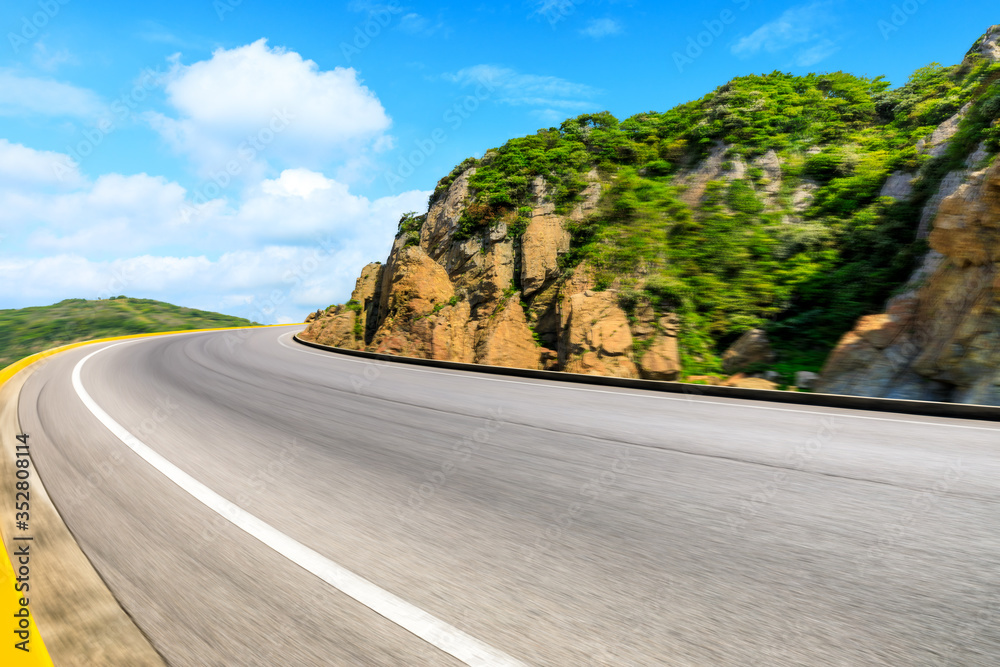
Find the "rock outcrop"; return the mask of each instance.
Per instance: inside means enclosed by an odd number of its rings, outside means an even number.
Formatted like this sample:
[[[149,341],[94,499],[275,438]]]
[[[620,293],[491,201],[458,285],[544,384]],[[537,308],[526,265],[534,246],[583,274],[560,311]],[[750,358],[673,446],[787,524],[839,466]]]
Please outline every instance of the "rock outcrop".
[[[385,264],[370,264],[363,269],[349,303],[316,313],[301,337],[334,346],[408,356],[505,366],[672,380],[680,373],[676,315],[657,315],[647,303],[634,328],[614,288],[595,292],[593,275],[585,262],[570,272],[561,271],[558,259],[570,250],[569,224],[583,219],[597,208],[604,186],[596,171],[586,174],[587,184],[569,211],[557,214],[547,183],[539,177],[532,184],[532,209],[523,233],[516,239],[509,236],[506,220],[472,237],[461,234],[461,220],[470,199],[469,179],[476,171],[473,167],[458,175],[432,203],[418,231],[401,229]]]
[[[378,321],[378,311],[380,300],[380,286],[379,281],[382,274],[382,266],[380,262],[367,264],[363,269],[351,297],[351,305],[356,304],[360,308],[359,317],[361,321],[360,329],[361,333],[361,342],[372,340]]]
[[[521,284],[526,296],[533,296],[559,275],[558,257],[568,252],[570,247],[570,234],[561,217],[548,213],[533,214],[521,240]],[[545,209],[534,209],[540,211]]]
[[[682,201],[689,206],[694,206],[699,202],[705,191],[708,183],[719,178],[722,172],[722,165],[728,148],[720,142],[713,146],[706,160],[698,165],[695,169],[682,173],[678,179],[678,183],[685,189],[681,196]]]
[[[989,169],[975,173],[941,203],[928,240],[937,258],[931,268],[922,272],[921,285],[891,300],[886,313],[864,317],[842,339],[825,364],[815,389],[823,392],[973,403],[1000,404],[1000,263],[1000,160]]]
[[[981,39],[970,49],[969,54],[977,53],[988,60],[995,62],[1000,62],[1000,25],[993,25],[987,31]]]
[[[722,368],[727,373],[735,373],[746,369],[754,364],[769,363],[774,362],[774,355],[768,338],[765,332],[759,329],[753,329],[744,334],[730,347],[722,355]]]
[[[450,249],[450,241],[458,231],[460,218],[466,207],[469,196],[469,178],[475,174],[475,168],[470,168],[459,175],[445,193],[430,206],[426,220],[420,231],[420,245],[428,255],[437,260]]]
[[[475,358],[477,363],[499,366],[536,369],[541,367],[541,352],[527,323],[524,310],[519,299],[520,295],[515,293],[481,326],[479,339],[476,345]]]
[[[747,376],[742,373],[737,373],[721,383],[721,386],[751,389],[756,389],[773,390],[778,388],[778,383],[761,377]]]
[[[926,152],[932,157],[940,157],[945,151],[948,144],[957,132],[961,121],[966,116],[972,103],[968,103],[955,114],[936,127],[930,136],[925,139],[918,140],[916,147],[919,152]]]
[[[676,335],[665,335],[655,340],[650,348],[641,356],[640,363],[641,376],[646,379],[657,380],[677,380],[680,374],[681,370],[678,346]]]
[[[886,181],[880,193],[880,197],[890,197],[896,200],[905,200],[909,198],[912,193],[914,174],[900,171],[897,171],[892,173]]]
[[[808,371],[798,371],[795,375],[795,386],[799,389],[805,389],[807,390],[812,389],[819,376],[819,374]]]
[[[380,322],[370,346],[377,352],[442,360],[472,362],[471,337],[468,324],[470,311],[468,302],[458,300],[448,275],[442,266],[429,257],[419,245],[403,246],[388,262],[381,277]]]
[[[782,188],[782,170],[781,161],[775,150],[768,150],[767,152],[755,159],[752,163],[753,167],[761,170],[762,174],[759,180],[759,190],[765,197],[770,208],[775,208],[775,198],[780,192]]]
[[[961,268],[991,264],[1000,259],[1000,162],[989,170],[957,188],[955,193],[943,200],[930,235],[929,241],[932,248],[950,259]]]
[[[559,360],[562,368],[568,372],[626,377],[637,377],[638,369],[631,359],[633,340],[626,314],[618,305],[615,292],[596,292],[588,290],[571,296],[564,301],[562,312],[562,336],[559,347]]]
[[[358,314],[355,310],[342,306],[338,306],[333,311],[329,311],[323,316],[314,320],[310,327],[311,340],[322,344],[349,349],[361,349],[363,345],[358,325]]]

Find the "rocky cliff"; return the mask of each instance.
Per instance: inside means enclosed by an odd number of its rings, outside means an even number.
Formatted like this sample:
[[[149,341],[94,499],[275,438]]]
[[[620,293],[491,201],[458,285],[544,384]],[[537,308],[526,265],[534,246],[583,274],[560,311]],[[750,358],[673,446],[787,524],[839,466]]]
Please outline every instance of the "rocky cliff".
[[[901,294],[889,301],[887,312],[861,318],[853,330],[844,335],[824,366],[818,386],[821,392],[1000,405],[1000,260],[1000,160],[990,168],[973,172],[939,205],[929,238],[931,250],[924,264]]]
[[[605,188],[596,171],[589,172],[578,202],[565,214],[557,214],[547,183],[540,176],[531,183],[530,211],[524,211],[523,232],[516,238],[507,232],[510,219],[472,236],[463,233],[461,221],[472,197],[469,184],[476,167],[460,171],[448,187],[434,198],[426,215],[404,219],[386,263],[366,265],[348,304],[312,314],[304,338],[325,344],[402,355],[504,366],[674,380],[679,372],[676,317],[658,316],[648,306],[631,319],[620,305],[616,290],[594,291],[594,281],[586,264],[569,271],[560,270],[560,258],[570,252],[570,224],[593,213]]]
[[[843,336],[827,359],[816,385],[818,391],[866,396],[998,405],[1000,401],[1000,255],[1000,161],[993,160],[982,143],[965,160],[961,168],[948,173],[922,212],[917,236],[928,239],[929,250],[908,281],[887,304],[885,312],[861,317],[852,329]],[[943,155],[957,135],[962,119],[971,112],[967,104],[952,118],[942,124],[917,148],[937,156]],[[1000,26],[992,26],[970,51],[966,60],[977,57],[1000,64]],[[898,197],[910,197],[912,175],[898,175],[892,195]],[[981,112],[995,129],[1000,115],[1000,100],[991,99]]]
[[[798,77],[778,73],[736,79],[703,98],[662,114],[650,112],[619,122],[607,113],[581,116],[466,161],[439,183],[424,215],[405,215],[386,261],[365,266],[349,303],[311,314],[304,338],[333,346],[436,359],[606,375],[767,387],[811,383],[821,366],[820,391],[1000,403],[1000,350],[994,350],[996,272],[998,167],[990,166],[1000,144],[1000,26],[994,26],[976,42],[960,65],[922,67],[905,85],[891,91],[886,82],[839,73]]]

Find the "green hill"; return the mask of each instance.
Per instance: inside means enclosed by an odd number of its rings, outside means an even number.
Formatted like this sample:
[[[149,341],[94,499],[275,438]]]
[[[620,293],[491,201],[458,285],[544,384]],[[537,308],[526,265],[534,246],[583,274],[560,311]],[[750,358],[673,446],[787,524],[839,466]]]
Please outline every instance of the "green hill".
[[[426,215],[405,214],[386,262],[364,267],[350,303],[314,313],[304,336],[329,345],[438,359],[651,379],[712,379],[714,375],[759,374],[752,384],[796,383],[799,371],[818,371],[863,315],[880,315],[861,324],[859,347],[873,358],[908,317],[933,310],[936,291],[922,301],[914,293],[930,280],[949,302],[976,304],[969,317],[996,309],[975,286],[994,278],[968,279],[969,293],[948,287],[949,267],[973,263],[965,255],[994,258],[992,186],[979,186],[1000,150],[1000,26],[991,26],[957,65],[930,63],[894,89],[882,77],[857,76],[840,71],[799,76],[778,71],[739,77],[673,110],[649,111],[622,120],[607,112],[580,115],[467,159],[441,180],[431,196]],[[963,359],[995,345],[969,338],[926,341],[936,323],[904,340],[944,345]],[[948,370],[927,369],[932,381],[959,386],[963,363],[942,362]],[[979,197],[965,203],[966,218],[954,220],[957,199],[950,199],[951,223],[937,225],[943,203],[951,197]],[[882,360],[883,374],[892,372],[896,358]],[[977,358],[965,365],[994,369]]]
[[[596,214],[572,224],[572,251],[560,260],[564,273],[585,261],[597,273],[598,290],[614,284],[630,314],[635,305],[652,302],[658,312],[676,311],[683,321],[680,336],[684,370],[689,374],[719,371],[718,353],[749,329],[765,328],[778,348],[800,368],[818,368],[830,348],[860,315],[880,311],[887,298],[905,282],[928,245],[916,234],[922,211],[947,174],[961,168],[978,146],[990,157],[1000,148],[1000,63],[981,56],[974,48],[962,63],[947,67],[934,63],[916,71],[905,85],[894,89],[882,77],[866,78],[840,72],[796,76],[780,72],[739,77],[699,99],[665,112],[646,112],[621,121],[607,112],[583,115],[488,151],[482,159],[468,159],[441,181],[430,203],[443,196],[457,176],[472,166],[471,200],[461,219],[458,237],[476,240],[503,225],[516,241],[530,220],[533,181],[539,176],[551,185],[557,213],[568,213],[588,184],[591,169],[609,186]],[[903,199],[880,196],[890,174],[913,177],[913,192]],[[957,132],[938,150],[922,149],[939,126],[950,119],[957,121]],[[715,158],[722,166],[697,184],[698,172]],[[414,218],[402,232],[420,228],[424,220]]]
[[[0,310],[0,369],[28,355],[54,347],[80,341],[127,335],[184,330],[249,326],[256,324],[248,320],[212,312],[181,307],[149,299],[123,298],[100,300],[68,299],[49,306]]]

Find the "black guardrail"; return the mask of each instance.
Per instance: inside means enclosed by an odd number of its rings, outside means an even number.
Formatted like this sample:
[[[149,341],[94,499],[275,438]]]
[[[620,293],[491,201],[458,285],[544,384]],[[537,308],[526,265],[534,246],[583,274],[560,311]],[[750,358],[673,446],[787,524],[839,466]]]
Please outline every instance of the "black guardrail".
[[[940,417],[1000,421],[1000,406],[991,406],[813,393],[689,384],[678,382],[613,377],[505,367],[407,357],[340,348],[320,344],[302,339],[296,334],[293,339],[306,346],[353,357],[453,370],[551,381],[713,397],[729,398],[779,403]]]

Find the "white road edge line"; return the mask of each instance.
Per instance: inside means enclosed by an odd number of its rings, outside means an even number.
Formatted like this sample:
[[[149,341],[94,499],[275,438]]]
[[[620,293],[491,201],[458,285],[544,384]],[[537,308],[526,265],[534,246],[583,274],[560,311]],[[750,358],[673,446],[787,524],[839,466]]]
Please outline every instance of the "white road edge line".
[[[283,333],[277,339],[279,345],[288,349],[308,354],[362,364],[390,365],[395,369],[412,372],[451,376],[458,376],[490,382],[520,384],[527,384],[539,387],[549,387],[561,390],[611,394],[622,396],[681,402],[697,402],[708,405],[729,407],[736,409],[751,409],[848,418],[930,426],[1000,432],[1000,428],[968,425],[867,416],[845,412],[852,408],[830,408],[839,412],[823,412],[811,410],[754,405],[749,405],[754,399],[730,399],[742,403],[731,403],[725,399],[714,401],[710,397],[689,395],[683,398],[654,393],[635,394],[627,390],[611,391],[586,387],[563,385],[554,380],[549,383],[534,382],[527,379],[517,380],[509,380],[481,375],[473,375],[474,371],[437,371],[419,368],[403,363],[374,360],[364,360],[330,352],[316,352],[301,344],[289,345],[283,342],[284,338],[291,338],[294,333]]]
[[[346,569],[283,533],[224,498],[186,473],[142,442],[107,414],[86,391],[81,380],[81,370],[88,360],[104,351],[131,341],[113,344],[91,353],[75,365],[72,375],[73,387],[84,404],[104,426],[133,451],[173,482],[215,512],[264,544],[345,594],[442,651],[451,655],[467,665],[478,667],[504,666],[525,667],[524,663],[482,642]]]

